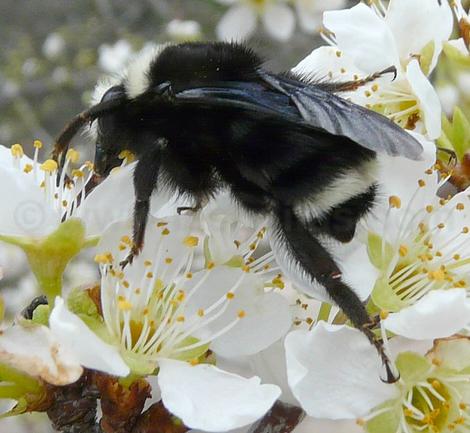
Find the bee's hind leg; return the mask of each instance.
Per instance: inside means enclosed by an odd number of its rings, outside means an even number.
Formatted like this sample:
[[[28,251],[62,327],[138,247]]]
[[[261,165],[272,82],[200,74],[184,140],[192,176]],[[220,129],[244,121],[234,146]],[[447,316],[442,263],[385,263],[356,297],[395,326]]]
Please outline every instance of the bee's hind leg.
[[[297,262],[312,278],[312,283],[314,279],[324,286],[332,300],[340,307],[355,327],[362,331],[376,349],[380,356],[385,367],[387,377],[385,381],[390,384],[399,380],[393,372],[392,363],[385,352],[383,344],[374,333],[372,329],[376,323],[369,316],[364,305],[354,291],[343,281],[341,272],[333,258],[296,215],[291,207],[279,205],[276,211],[279,233],[291,254]]]

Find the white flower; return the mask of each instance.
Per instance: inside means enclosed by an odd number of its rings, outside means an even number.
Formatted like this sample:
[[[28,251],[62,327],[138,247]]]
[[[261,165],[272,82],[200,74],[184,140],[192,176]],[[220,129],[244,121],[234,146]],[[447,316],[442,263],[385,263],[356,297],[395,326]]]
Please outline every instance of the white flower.
[[[10,149],[0,145],[0,193],[2,197],[0,224],[0,235],[18,238],[43,238],[54,232],[65,219],[79,218],[86,227],[86,238],[98,237],[107,226],[119,219],[126,218],[131,214],[134,194],[132,183],[132,166],[125,167],[115,172],[98,186],[89,194],[85,196],[85,188],[92,176],[91,163],[86,163],[77,169],[72,170],[70,179],[66,179],[66,171],[74,163],[78,161],[79,153],[73,150],[69,151],[63,173],[57,185],[57,165],[53,160],[48,160],[41,164],[38,160],[39,149],[43,146],[40,141],[35,141],[35,153],[33,161],[25,155],[21,146],[17,143]],[[120,200],[116,202],[115,191],[120,191]]]
[[[61,298],[57,298],[55,305],[50,317],[50,328],[42,325],[20,323],[3,330],[0,336],[0,362],[8,364],[26,373],[31,376],[40,378],[53,385],[64,385],[72,383],[79,379],[85,367],[102,371],[112,375],[126,376],[130,369],[124,364],[115,348],[103,342],[77,317],[68,311]]]
[[[238,41],[249,38],[253,34],[256,29],[258,18],[261,19],[268,34],[274,38],[283,41],[289,40],[295,28],[295,15],[291,8],[282,0],[216,0],[221,3],[230,5],[229,9],[222,18],[218,24],[216,30],[218,38],[222,40],[234,40]]]
[[[340,9],[346,4],[346,0],[293,0],[297,13],[300,25],[304,31],[311,33],[318,31],[320,29],[322,13],[327,10]]]
[[[324,325],[318,327],[308,335],[302,335],[303,330],[291,334],[286,341],[287,359],[289,379],[296,395],[304,408],[311,415],[332,419],[347,418],[351,419],[358,418],[358,423],[370,433],[416,433],[421,431],[439,433],[455,431],[467,431],[469,416],[468,396],[470,391],[468,368],[470,364],[470,340],[466,337],[457,337],[436,341],[433,349],[424,356],[428,348],[415,346],[411,352],[408,340],[397,340],[394,349],[396,353],[396,364],[401,376],[400,381],[393,385],[382,384],[375,374],[381,364],[373,349],[359,331],[344,327]]]
[[[99,47],[98,52],[99,57],[98,60],[98,64],[103,71],[107,73],[120,73],[127,64],[133,54],[133,50],[131,44],[125,38],[117,41],[114,45],[104,44]]]
[[[95,258],[101,266],[101,307],[106,330],[97,331],[116,347],[133,373],[144,375],[157,373],[164,405],[188,426],[208,431],[224,431],[250,424],[263,415],[280,395],[278,386],[260,384],[259,378],[244,379],[207,364],[206,356],[209,349],[217,355],[229,357],[254,354],[266,348],[285,334],[291,325],[291,317],[287,301],[279,294],[266,291],[262,273],[258,273],[244,264],[227,266],[208,261],[202,269],[195,268],[194,259],[203,247],[195,219],[187,216],[175,216],[162,219],[150,218],[145,238],[146,242],[142,252],[131,265],[121,270],[118,263],[128,254],[131,244],[129,224],[119,223],[112,226],[103,238],[99,248],[103,252]],[[74,337],[69,335],[70,341],[74,342]]]
[[[42,51],[45,56],[49,59],[53,60],[60,56],[64,51],[66,44],[64,38],[58,33],[50,33],[45,40],[42,47]]]
[[[338,11],[329,11],[324,14],[325,37],[333,47],[322,47],[316,50],[293,70],[302,73],[315,74],[339,81],[361,78],[393,66],[397,68],[397,76],[394,81],[392,73],[382,77],[373,84],[358,89],[345,95],[357,103],[380,112],[395,121],[404,128],[427,134],[428,138],[433,139],[440,137],[440,127],[441,109],[438,96],[426,76],[434,69],[442,49],[443,42],[449,38],[453,23],[451,10],[447,2],[440,3],[424,0],[394,0],[385,8],[379,0],[369,7],[361,3],[350,9]]]
[[[167,24],[166,31],[169,37],[177,41],[190,41],[199,39],[201,36],[201,28],[200,24],[196,21],[190,20],[184,20],[174,19]]]

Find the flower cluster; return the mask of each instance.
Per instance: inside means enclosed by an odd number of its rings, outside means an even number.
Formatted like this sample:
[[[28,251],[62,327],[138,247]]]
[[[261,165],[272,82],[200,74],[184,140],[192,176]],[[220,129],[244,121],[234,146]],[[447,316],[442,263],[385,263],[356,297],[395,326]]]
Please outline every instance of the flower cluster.
[[[409,0],[373,1],[342,10],[329,10],[323,15],[322,34],[328,45],[316,49],[293,69],[293,73],[319,80],[352,81],[349,91],[342,96],[388,117],[415,137],[424,147],[420,161],[378,155],[376,204],[359,222],[353,240],[345,245],[323,237],[320,241],[337,262],[343,278],[362,300],[373,320],[370,331],[382,342],[398,381],[387,384],[381,359],[369,341],[332,302],[325,288],[291,267],[270,219],[258,219],[236,207],[228,191],[221,191],[197,214],[178,215],[181,198],[159,191],[154,195],[142,252],[126,267],[120,265],[132,249],[133,156],[123,151],[122,164],[97,186],[90,161],[79,165],[79,153],[69,149],[61,172],[53,160],[40,161],[41,142],[35,140],[33,159],[28,158],[20,144],[0,148],[0,193],[3,199],[0,222],[0,240],[22,249],[45,299],[36,299],[9,324],[3,316],[10,299],[0,300],[0,397],[17,402],[5,415],[16,415],[29,411],[53,413],[67,391],[80,389],[81,398],[100,393],[104,428],[113,431],[116,413],[127,430],[149,420],[157,407],[155,423],[168,421],[169,431],[199,430],[216,433],[251,427],[280,402],[296,406],[307,415],[296,431],[319,431],[385,433],[461,433],[470,432],[470,124],[464,109],[456,108],[452,120],[443,117],[441,103],[431,77],[439,74],[442,61],[470,65],[468,13],[460,1]],[[255,0],[218,2],[231,6],[217,28],[221,38],[244,38],[251,34],[260,18],[270,34],[284,41],[292,34],[296,9],[301,26],[309,32],[320,25],[318,10],[343,6],[343,2]],[[99,279],[77,287],[64,284],[68,264],[86,249],[92,252]],[[102,69],[114,73],[133,50],[123,42],[101,49]],[[174,39],[201,32],[194,23],[175,21],[167,29]],[[397,76],[385,74],[363,85],[361,80],[393,66]],[[141,415],[151,386],[154,403]],[[461,33],[461,38],[450,40],[453,28]]]

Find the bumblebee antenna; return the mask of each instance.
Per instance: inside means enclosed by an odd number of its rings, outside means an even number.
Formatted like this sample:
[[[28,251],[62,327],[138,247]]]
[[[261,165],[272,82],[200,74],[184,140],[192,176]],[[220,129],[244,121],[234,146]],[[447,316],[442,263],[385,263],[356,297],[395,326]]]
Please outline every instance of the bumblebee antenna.
[[[104,114],[111,112],[123,105],[125,98],[121,97],[101,102],[82,112],[75,116],[64,128],[56,140],[52,154],[52,159],[58,162],[60,172],[64,165],[67,151],[72,139],[77,133],[86,123],[91,122]]]

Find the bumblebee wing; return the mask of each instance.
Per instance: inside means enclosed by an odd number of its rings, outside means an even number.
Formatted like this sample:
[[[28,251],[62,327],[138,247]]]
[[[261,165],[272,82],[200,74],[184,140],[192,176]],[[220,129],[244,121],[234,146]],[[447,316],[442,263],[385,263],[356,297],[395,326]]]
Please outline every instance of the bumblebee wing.
[[[272,87],[290,98],[297,108],[305,121],[309,124],[335,135],[345,136],[360,145],[368,149],[393,156],[402,156],[418,161],[423,150],[422,145],[407,132],[386,117],[344,99],[317,86],[286,77],[260,72],[262,79]]]

